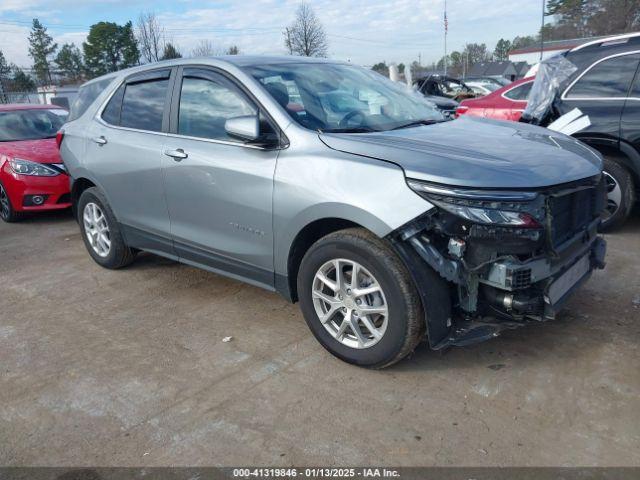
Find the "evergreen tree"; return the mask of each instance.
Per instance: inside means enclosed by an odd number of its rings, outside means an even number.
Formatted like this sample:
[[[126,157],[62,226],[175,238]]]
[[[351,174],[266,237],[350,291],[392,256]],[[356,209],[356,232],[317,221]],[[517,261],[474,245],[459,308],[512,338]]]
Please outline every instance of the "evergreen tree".
[[[502,38],[497,42],[493,55],[495,61],[508,61],[508,52],[512,49],[512,45],[510,41]]]
[[[36,90],[36,85],[33,79],[17,66],[12,65],[12,70],[13,76],[10,82],[10,86],[13,91],[18,92],[32,92]]]
[[[87,39],[83,44],[86,70],[90,76],[98,76],[139,64],[140,56],[131,21],[122,26],[112,22],[100,22],[91,26]]]
[[[54,54],[57,49],[57,44],[53,42],[53,38],[47,33],[47,29],[42,25],[38,19],[33,19],[32,29],[29,36],[29,54],[32,58],[34,71],[38,81],[42,84],[51,83],[51,74],[49,61],[49,57]]]
[[[83,75],[84,69],[82,54],[78,47],[72,44],[63,44],[54,61],[65,78],[71,81],[77,81],[81,79]]]

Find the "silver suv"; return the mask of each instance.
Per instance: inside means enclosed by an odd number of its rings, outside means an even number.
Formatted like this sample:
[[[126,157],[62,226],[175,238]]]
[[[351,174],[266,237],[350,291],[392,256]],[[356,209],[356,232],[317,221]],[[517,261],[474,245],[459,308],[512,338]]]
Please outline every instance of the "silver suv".
[[[72,198],[88,252],[99,265],[116,269],[130,264],[140,249],[280,292],[288,301],[298,301],[312,333],[333,355],[357,365],[380,368],[400,360],[426,338],[433,349],[468,344],[496,336],[503,329],[552,318],[572,291],[604,264],[605,242],[596,235],[605,198],[600,155],[572,138],[534,126],[470,118],[447,121],[425,98],[368,70],[343,63],[295,57],[235,57],[183,59],[138,67],[93,80],[83,86],[62,136],[61,153],[72,180]]]

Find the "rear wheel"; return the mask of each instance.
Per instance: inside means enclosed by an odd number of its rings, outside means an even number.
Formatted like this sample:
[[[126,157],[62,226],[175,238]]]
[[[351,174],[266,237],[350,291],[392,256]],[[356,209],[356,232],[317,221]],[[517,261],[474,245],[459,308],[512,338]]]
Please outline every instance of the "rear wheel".
[[[607,190],[607,202],[605,211],[603,215],[601,230],[605,231],[614,229],[621,226],[627,219],[630,215],[635,199],[635,194],[633,180],[629,171],[617,161],[612,158],[605,158],[604,163],[604,173]]]
[[[11,223],[20,220],[22,216],[21,212],[16,212],[13,207],[6,191],[1,182],[0,185],[0,218],[6,222]]]
[[[298,291],[302,312],[309,327],[316,338],[330,353],[343,360],[360,366],[380,368],[393,364],[412,352],[424,335],[425,327],[424,317],[418,294],[408,272],[388,243],[363,229],[348,229],[331,234],[321,239],[312,246],[303,258],[298,275]]]
[[[135,252],[127,246],[121,233],[119,225],[104,196],[97,188],[93,187],[84,191],[80,197],[78,204],[78,221],[83,234],[83,240],[89,253],[96,262],[105,268],[114,269],[120,268],[130,264],[135,259]]]

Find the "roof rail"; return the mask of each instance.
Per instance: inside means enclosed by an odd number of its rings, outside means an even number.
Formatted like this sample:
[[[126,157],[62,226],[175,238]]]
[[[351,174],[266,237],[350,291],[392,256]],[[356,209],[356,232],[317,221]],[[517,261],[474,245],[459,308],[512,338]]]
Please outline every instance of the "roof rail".
[[[593,45],[611,42],[611,41],[624,40],[631,38],[640,36],[640,32],[634,32],[626,34],[620,35],[603,38],[585,43],[578,46],[570,50],[572,52],[577,51],[586,47]]]

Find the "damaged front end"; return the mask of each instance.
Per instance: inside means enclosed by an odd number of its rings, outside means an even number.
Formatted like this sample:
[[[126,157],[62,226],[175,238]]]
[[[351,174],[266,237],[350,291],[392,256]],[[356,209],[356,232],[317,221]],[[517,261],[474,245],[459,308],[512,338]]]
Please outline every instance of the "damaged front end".
[[[545,321],[553,318],[570,295],[588,279],[593,269],[604,268],[605,241],[596,235],[605,200],[605,186],[600,175],[585,180],[543,189],[520,191],[453,188],[415,180],[407,182],[412,189],[436,206],[424,215],[405,225],[391,234],[390,239],[409,269],[419,290],[425,312],[429,341],[432,348],[437,349],[453,345],[466,345],[497,336],[501,330],[518,327],[532,321]],[[447,282],[432,280],[433,270]],[[441,303],[445,294],[452,300],[448,306]]]

